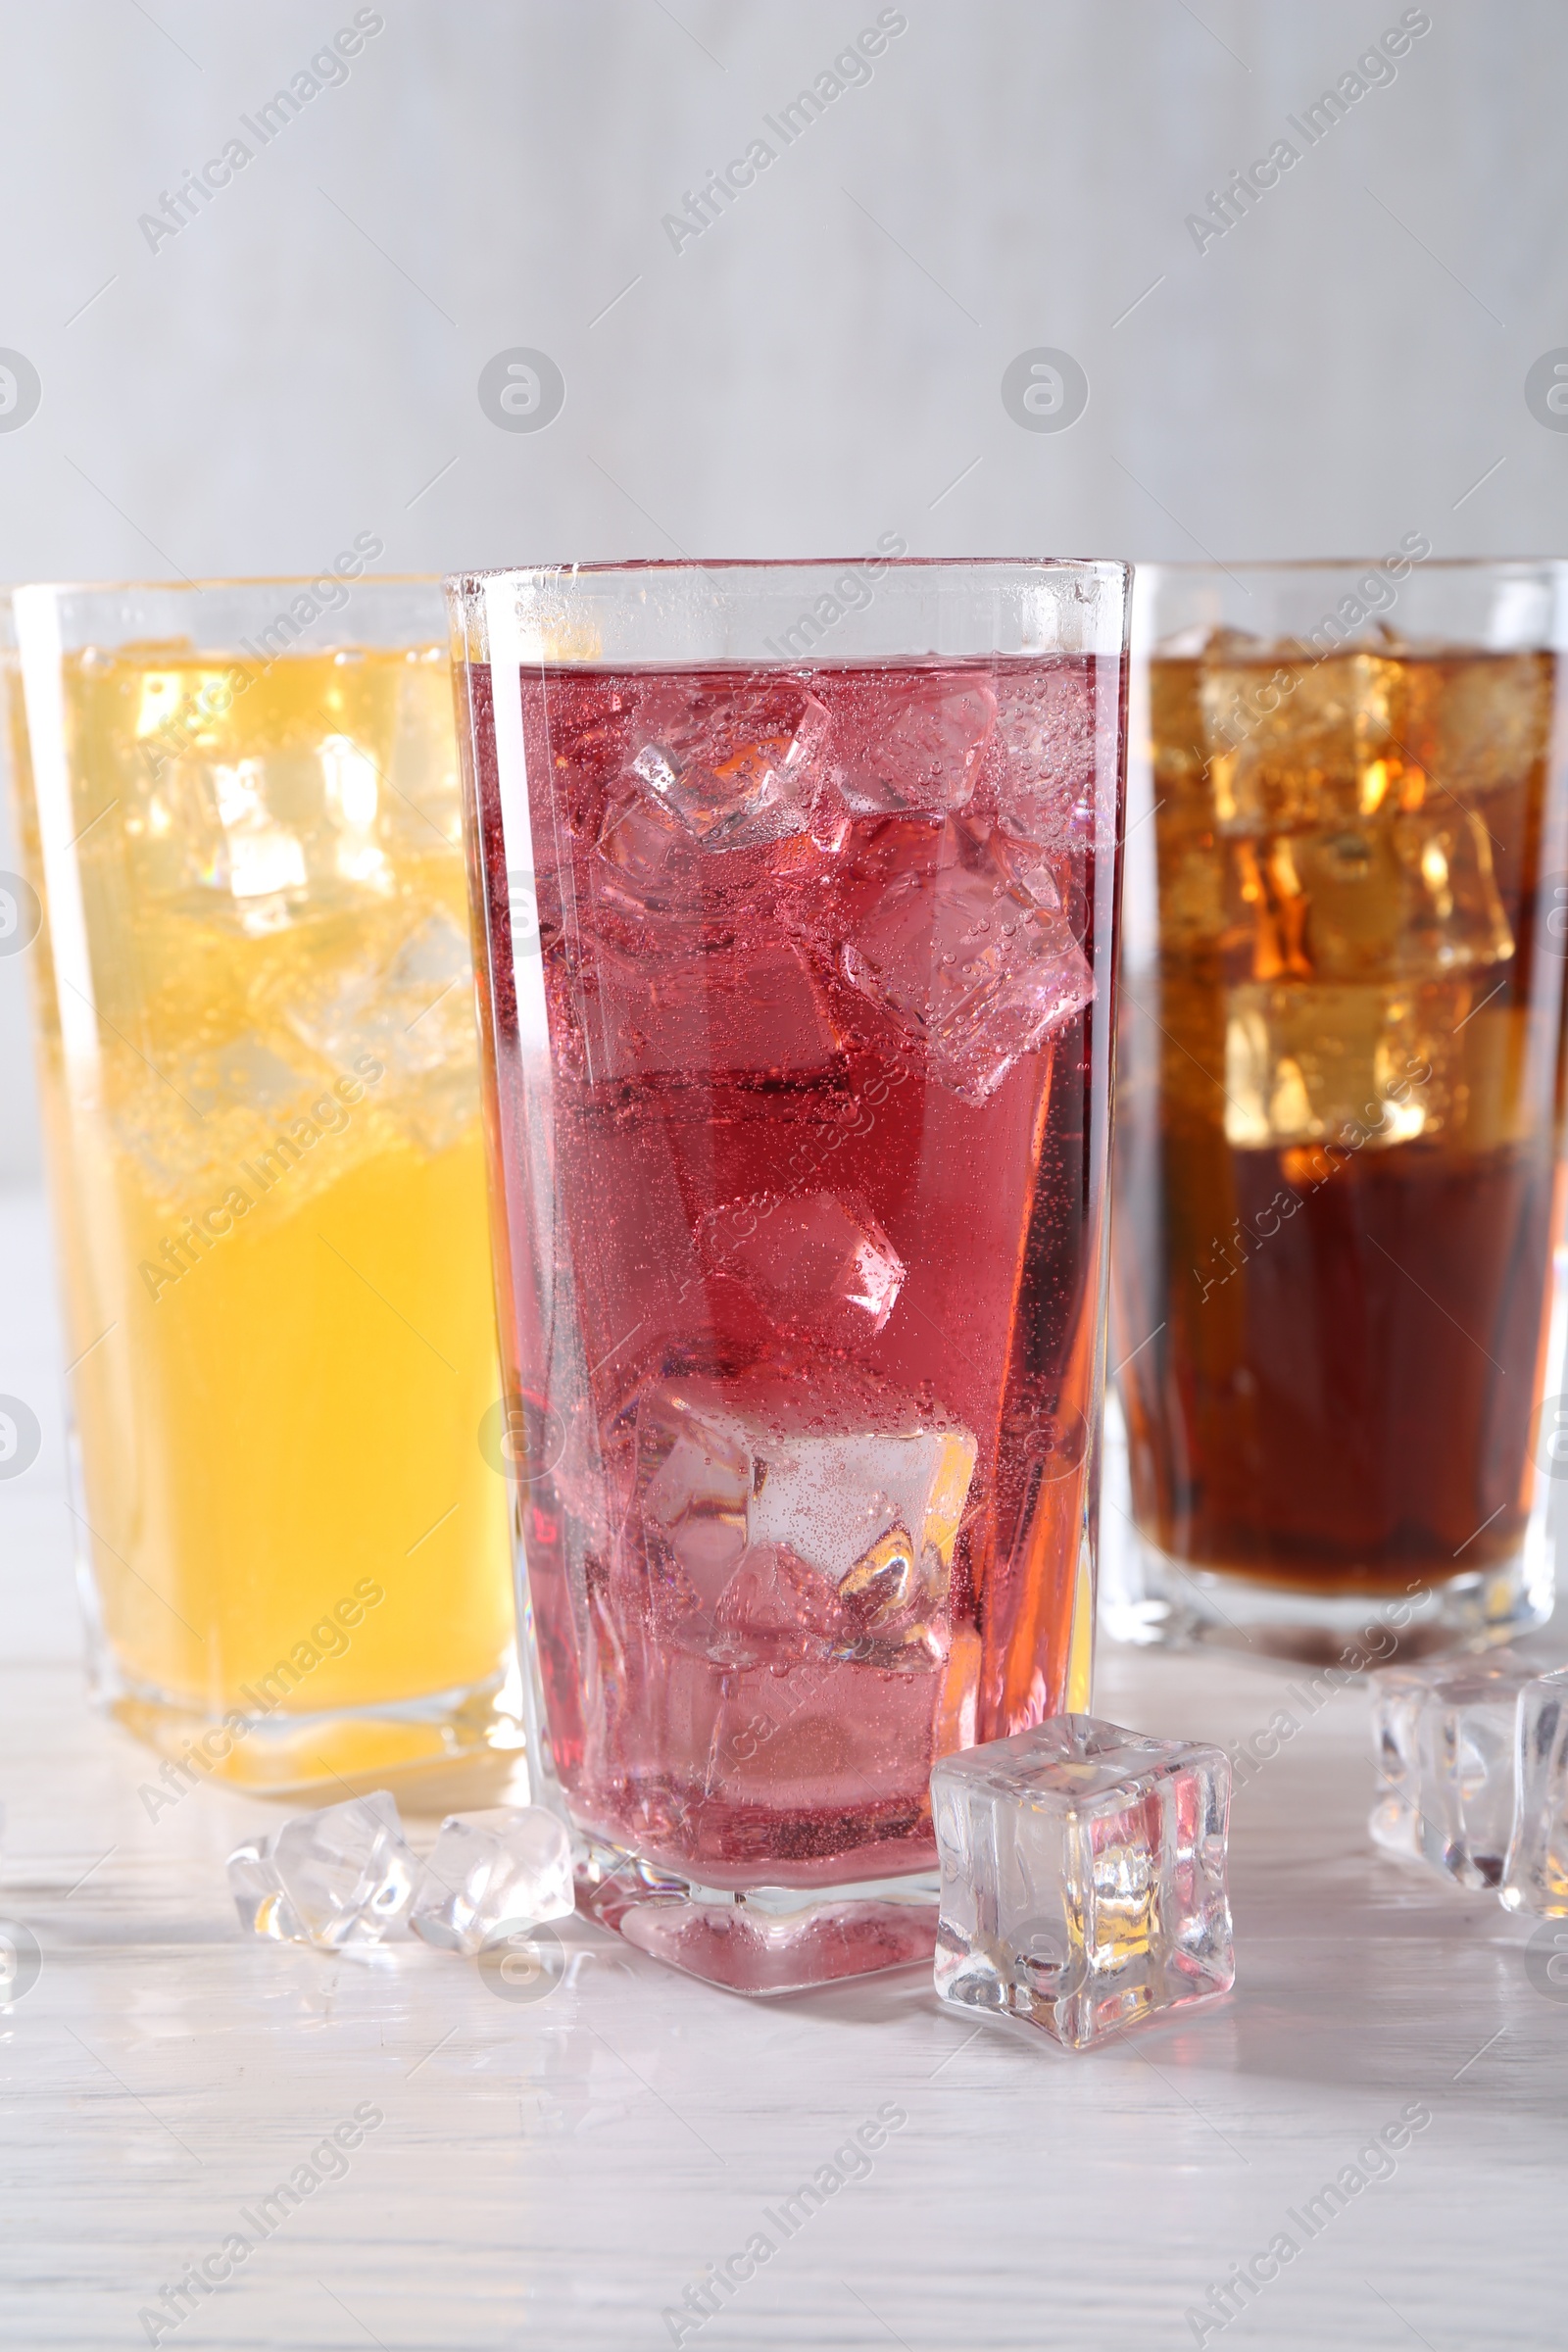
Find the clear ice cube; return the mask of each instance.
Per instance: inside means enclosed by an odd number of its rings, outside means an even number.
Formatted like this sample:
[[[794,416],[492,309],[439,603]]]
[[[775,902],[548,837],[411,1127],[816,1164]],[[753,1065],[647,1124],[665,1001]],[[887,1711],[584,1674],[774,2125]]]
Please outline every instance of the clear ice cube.
[[[1227,1992],[1235,1976],[1226,1874],[1231,1771],[1224,1751],[1208,1745],[1153,1740],[1087,1716],[1065,1714],[1011,1737],[943,1758],[932,1771],[933,1819],[942,1871],[935,1976],[938,1996],[956,2007],[1022,2022],[1078,2050],[1131,2024]]]
[[[655,1619],[671,1639],[720,1664],[743,1665],[776,1659],[782,1640],[795,1655],[853,1656],[918,1671],[937,1662],[945,1651],[949,1574],[977,1451],[971,1433],[876,1380],[812,1363],[793,1370],[760,1367],[728,1381],[707,1378],[662,1381],[642,1392],[636,1410],[636,1494]]]
[[[311,1085],[310,1076],[255,1032],[243,1032],[192,1059],[182,1072],[182,1092],[204,1118],[236,1106],[273,1113],[288,1104],[298,1105]]]
[[[387,900],[394,886],[391,865],[382,843],[381,771],[371,753],[350,734],[329,733],[317,744],[225,760],[195,753],[163,761],[155,788],[163,818],[155,830],[172,853],[147,841],[141,861],[157,894],[185,899],[191,910],[225,928],[260,937],[347,905]],[[162,683],[160,673],[148,673],[143,692]]]
[[[1491,838],[1479,817],[1447,801],[1436,810],[1394,812],[1336,829],[1272,835],[1232,844],[1230,916],[1241,934],[1251,933],[1252,977],[1262,982],[1285,977],[1346,983],[1438,978],[1508,959],[1515,946],[1494,874]]]
[[[435,907],[367,968],[362,958],[324,960],[314,980],[291,994],[285,1016],[298,1036],[330,1063],[349,1068],[357,1053],[371,1052],[395,1078],[416,1078],[472,1053],[473,1015],[466,984],[471,970],[466,937],[445,907]]]
[[[207,1193],[206,1207],[222,1203],[228,1187],[244,1183],[238,1163],[274,1141],[272,1130],[287,1136],[293,1118],[309,1115],[314,1101],[323,1117],[340,1124],[342,1111],[323,1092],[323,1076],[310,1066],[291,1038],[246,1030],[183,1057],[166,1056],[156,1071],[139,1058],[124,1068],[112,1095],[112,1114],[119,1143],[141,1163],[159,1199],[171,1203]]]
[[[856,814],[870,815],[921,811],[942,815],[964,805],[971,797],[979,767],[997,722],[997,698],[989,683],[966,674],[931,671],[890,701],[881,699],[863,723],[850,710],[841,716],[833,745],[834,773],[844,801]]]
[[[1526,1140],[1533,1117],[1528,1090],[1524,1008],[1507,1004],[1485,969],[1471,978],[1396,985],[1248,984],[1224,992],[1224,1133],[1234,1149],[1279,1149],[1306,1145],[1373,1152],[1419,1138],[1485,1151]]]
[[[1518,1695],[1538,1670],[1504,1648],[1478,1655],[1386,1669],[1374,1678],[1373,1739],[1380,1784],[1368,1824],[1375,1842],[1387,1851],[1420,1863],[1466,1888],[1496,1888],[1502,1877],[1513,1818],[1515,1795],[1515,1724]]]
[[[560,1819],[541,1807],[498,1808],[446,1817],[421,1876],[409,1921],[416,1934],[431,1944],[469,1956],[521,1929],[568,1915],[575,1908],[570,1840]]]
[[[593,1080],[600,1081],[665,1074],[706,1079],[725,1072],[820,1073],[832,1067],[833,1043],[801,958],[789,941],[765,937],[752,944],[733,944],[665,956],[631,954],[600,938],[578,1000]]]
[[[1404,662],[1368,652],[1337,656],[1240,662],[1211,654],[1200,676],[1199,697],[1214,814],[1223,833],[1326,829],[1373,813],[1384,805],[1393,779]]]
[[[1568,1669],[1561,1669],[1528,1680],[1519,1692],[1515,1724],[1516,1801],[1510,1840],[1499,1891],[1504,1906],[1549,1918],[1568,1918]]]
[[[1434,1108],[1431,1082],[1437,1059],[1444,1058],[1461,1011],[1452,990],[1379,986],[1246,984],[1225,993],[1225,1134],[1235,1149],[1274,1149],[1363,1136],[1362,1148],[1379,1150],[1426,1133]]]
[[[1004,832],[1047,850],[1066,843],[1093,818],[1097,767],[1094,709],[1086,675],[1081,668],[1032,669],[1028,679],[998,677],[996,743],[1005,761],[997,788],[998,818]]]
[[[417,1865],[404,1839],[395,1800],[384,1790],[292,1818],[270,1838],[242,1845],[228,1858],[228,1877],[242,1925],[259,1936],[330,1949],[375,1943],[403,1924],[413,1898]]]
[[[462,855],[462,794],[457,744],[453,724],[448,648],[444,645],[406,650],[398,680],[391,729],[382,754],[378,782],[384,784],[375,817],[378,839],[386,844],[395,860],[407,855],[427,858],[442,840],[458,855]],[[333,659],[351,670],[362,658],[356,649],[346,649]]]
[[[318,972],[292,988],[283,1014],[298,1037],[337,1069],[352,1070],[358,1057],[368,1054],[381,1064],[383,1076],[375,1082],[376,1100],[396,1105],[396,1114],[425,1151],[441,1151],[459,1140],[478,1113],[478,1082],[469,951],[466,936],[444,906],[436,906],[394,942],[369,956],[322,958]]]
[[[1547,751],[1555,697],[1554,657],[1549,652],[1530,652],[1412,665],[1408,684],[1414,703],[1401,729],[1402,749],[1441,788],[1464,801],[1526,781]]]
[[[781,1332],[830,1348],[851,1347],[878,1334],[887,1322],[905,1278],[905,1264],[870,1212],[853,1209],[833,1193],[820,1191],[793,1198],[770,1194],[728,1203],[707,1215],[698,1231],[699,1250],[709,1270],[741,1282]]]
[[[927,1048],[932,1075],[951,1092],[973,1104],[988,1100],[1018,1060],[1066,1025],[1094,997],[1094,983],[1086,959],[1058,904],[1044,905],[1017,877],[1007,857],[980,831],[952,825],[935,863],[916,860],[889,876],[862,904],[840,950],[843,976]]]
[[[780,839],[807,830],[816,781],[815,757],[830,725],[827,710],[799,680],[784,677],[729,689],[668,681],[652,690],[635,716],[639,746],[630,760],[631,774],[652,803],[669,811],[707,851],[722,852]]]
[[[635,918],[653,914],[702,910],[702,856],[689,831],[658,804],[636,794],[612,800],[607,810],[595,849],[602,867],[597,877],[604,896]]]

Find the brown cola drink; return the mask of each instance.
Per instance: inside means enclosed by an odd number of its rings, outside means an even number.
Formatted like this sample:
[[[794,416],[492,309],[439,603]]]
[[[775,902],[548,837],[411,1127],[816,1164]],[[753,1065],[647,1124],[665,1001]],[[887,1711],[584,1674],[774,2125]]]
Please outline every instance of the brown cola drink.
[[[1548,1337],[1564,928],[1550,744],[1557,684],[1554,653],[1405,643],[1387,626],[1370,639],[1260,641],[1221,627],[1152,656],[1147,669],[1152,803],[1141,878],[1130,847],[1118,1081],[1115,1288],[1134,1514],[1144,1549],[1216,1592],[1216,1579],[1246,1580],[1278,1595],[1405,1600],[1408,1608],[1457,1581],[1483,1596],[1520,1561],[1537,1488],[1533,1456]]]

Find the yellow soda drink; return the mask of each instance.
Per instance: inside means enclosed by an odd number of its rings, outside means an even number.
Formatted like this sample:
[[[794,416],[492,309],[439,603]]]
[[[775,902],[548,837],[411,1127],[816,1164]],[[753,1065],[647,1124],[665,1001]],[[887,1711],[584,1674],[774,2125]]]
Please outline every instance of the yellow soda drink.
[[[434,644],[206,657],[188,640],[50,651],[25,621],[27,591],[18,601],[22,654],[15,749],[28,858],[46,907],[37,969],[48,1149],[66,1291],[80,1536],[111,1703],[130,1727],[200,1771],[274,1791],[423,1768],[516,1743],[507,1482],[494,1434],[499,1394],[451,692],[445,649]]]

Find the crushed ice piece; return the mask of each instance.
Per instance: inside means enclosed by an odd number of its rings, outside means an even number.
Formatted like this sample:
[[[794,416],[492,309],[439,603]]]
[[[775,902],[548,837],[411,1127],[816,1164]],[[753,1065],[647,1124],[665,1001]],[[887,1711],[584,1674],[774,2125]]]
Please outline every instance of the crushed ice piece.
[[[833,750],[835,776],[843,799],[854,812],[867,816],[920,810],[942,815],[964,805],[971,797],[978,768],[997,722],[997,700],[990,684],[965,673],[931,672],[890,699],[879,701],[864,720],[841,716]]]
[[[840,951],[842,972],[856,989],[888,1011],[928,1050],[932,1076],[960,1099],[979,1104],[994,1092],[1018,1060],[1067,1024],[1094,997],[1093,974],[1058,904],[1044,905],[1017,879],[994,842],[964,838],[957,857],[894,872],[862,907]]]
[[[760,1367],[728,1381],[700,1377],[662,1381],[643,1391],[636,1409],[637,1495],[655,1614],[674,1640],[720,1663],[738,1665],[776,1660],[782,1643],[794,1656],[844,1655],[912,1668],[935,1664],[945,1648],[949,1574],[977,1451],[971,1433],[874,1380],[814,1364],[806,1372]]]
[[[1024,2022],[1072,2049],[1086,2048],[1129,2025],[1228,1992],[1235,1975],[1226,1870],[1231,1765],[1217,1746],[1153,1740],[1085,1715],[1062,1715],[1008,1738],[943,1758],[932,1771],[933,1819],[941,1869],[941,1911],[935,1970],[937,1994],[957,2008]]]
[[[866,1211],[856,1211],[829,1191],[795,1197],[766,1195],[726,1204],[706,1216],[699,1230],[699,1250],[709,1269],[741,1282],[781,1331],[830,1347],[853,1346],[880,1333],[892,1312],[905,1277],[905,1265],[875,1219]]]
[[[1568,1669],[1560,1669],[1526,1681],[1516,1701],[1515,1740],[1516,1797],[1512,1832],[1499,1891],[1504,1906],[1550,1918],[1568,1917]]]
[[[292,1818],[270,1838],[239,1846],[227,1861],[229,1882],[243,1927],[260,1936],[331,1949],[376,1942],[403,1923],[412,1901],[417,1865],[403,1837],[395,1800],[384,1790]]]
[[[540,1807],[502,1808],[450,1816],[444,1820],[418,1885],[409,1922],[416,1935],[431,1944],[469,1956],[524,1928],[571,1914],[574,1904],[570,1839],[558,1816]]]
[[[1386,1850],[1424,1865],[1466,1888],[1497,1888],[1503,1874],[1516,1799],[1515,1729],[1518,1695],[1538,1671],[1508,1649],[1386,1669],[1374,1677],[1373,1737],[1379,1774],[1378,1794],[1368,1822],[1374,1841]]]
[[[830,723],[826,710],[799,680],[783,677],[734,688],[670,680],[654,688],[637,711],[636,730],[641,745],[630,760],[630,772],[651,801],[669,811],[708,850],[721,852],[780,839],[807,830],[814,786],[813,761]]]

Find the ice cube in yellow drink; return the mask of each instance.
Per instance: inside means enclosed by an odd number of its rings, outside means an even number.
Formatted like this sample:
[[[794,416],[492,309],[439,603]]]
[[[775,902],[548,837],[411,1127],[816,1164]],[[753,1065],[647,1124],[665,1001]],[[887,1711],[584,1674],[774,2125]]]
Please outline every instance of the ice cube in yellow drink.
[[[27,777],[27,751],[49,743],[48,677],[26,674],[26,729],[18,732],[25,829],[50,926],[39,969],[47,1122],[68,1308],[82,1521],[117,1707],[173,1753],[205,1739],[199,1765],[258,1787],[282,1788],[414,1767],[510,1740],[513,1621],[506,1483],[480,1449],[479,1425],[499,1395],[450,684],[442,648],[227,661],[182,644],[66,656],[55,680],[65,772]]]

